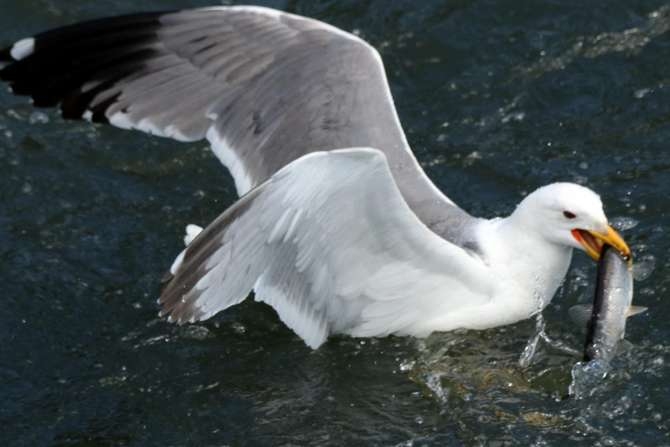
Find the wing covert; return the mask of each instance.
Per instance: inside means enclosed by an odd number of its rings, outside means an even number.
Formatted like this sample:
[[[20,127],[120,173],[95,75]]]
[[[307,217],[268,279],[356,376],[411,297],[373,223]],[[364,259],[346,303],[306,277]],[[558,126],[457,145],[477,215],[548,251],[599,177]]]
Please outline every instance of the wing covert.
[[[173,267],[171,279],[160,298],[164,313],[179,322],[205,319],[243,300],[251,289],[255,289],[257,299],[273,306],[283,321],[315,349],[332,333],[375,336],[397,333],[416,333],[423,316],[476,305],[488,300],[492,287],[483,264],[464,250],[437,236],[418,219],[404,201],[394,181],[384,154],[374,149],[356,148],[309,154],[291,163],[243,197],[197,236]]]
[[[20,41],[0,53],[0,79],[8,82],[15,93],[32,97],[36,106],[59,106],[65,118],[81,118],[185,141],[208,139],[217,155],[231,171],[240,196],[289,163],[308,153],[347,147],[376,147],[387,156],[396,182],[408,204],[424,223],[452,241],[468,237],[452,230],[473,218],[446,198],[428,179],[411,152],[394,107],[382,61],[377,51],[363,40],[323,22],[262,7],[222,6],[181,11],[148,13],[94,20],[53,30]]]

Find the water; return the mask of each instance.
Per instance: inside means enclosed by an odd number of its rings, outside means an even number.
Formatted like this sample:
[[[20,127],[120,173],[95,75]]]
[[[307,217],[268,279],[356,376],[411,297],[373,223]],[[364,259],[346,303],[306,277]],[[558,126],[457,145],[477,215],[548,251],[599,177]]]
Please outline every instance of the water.
[[[628,322],[627,345],[588,399],[565,399],[575,358],[540,344],[532,366],[519,368],[518,359],[536,324],[532,321],[491,331],[437,334],[424,341],[393,337],[376,340],[336,338],[314,353],[280,323],[272,309],[247,302],[201,325],[179,328],[157,320],[155,303],[161,276],[180,249],[185,223],[205,224],[235,200],[234,185],[202,143],[186,145],[86,123],[65,123],[52,111],[36,113],[25,100],[0,91],[0,251],[3,303],[0,313],[0,444],[13,446],[278,445],[670,445],[668,367],[670,327],[668,240],[670,171],[669,6],[660,1],[561,2],[477,1],[293,1],[261,3],[323,19],[358,33],[382,50],[403,125],[421,162],[439,187],[473,213],[488,216],[510,212],[523,194],[550,181],[571,180],[592,187],[602,195],[608,215],[620,225],[642,267],[637,272],[635,303],[651,309]],[[136,11],[138,3],[127,0],[1,0],[0,41],[4,44],[43,29],[103,15]],[[577,255],[567,280],[545,312],[547,335],[579,349],[585,336],[568,321],[567,308],[591,300],[596,268],[584,255]],[[143,1],[144,9],[167,9],[208,4],[193,0]]]

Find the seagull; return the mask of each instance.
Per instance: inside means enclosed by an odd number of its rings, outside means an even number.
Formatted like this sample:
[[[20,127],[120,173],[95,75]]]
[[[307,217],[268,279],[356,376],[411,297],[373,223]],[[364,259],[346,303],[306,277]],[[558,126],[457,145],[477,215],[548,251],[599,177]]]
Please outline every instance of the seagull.
[[[142,13],[78,23],[22,39],[0,52],[0,77],[15,94],[30,96],[36,107],[59,107],[64,118],[89,120],[188,142],[205,139],[234,179],[239,199],[205,228],[189,225],[185,239],[187,245],[169,268],[159,300],[162,315],[179,324],[204,320],[252,296],[273,307],[282,321],[315,350],[333,334],[378,338],[391,334],[424,337],[437,330],[484,329],[514,323],[538,314],[550,301],[566,275],[574,247],[597,259],[605,243],[629,258],[631,249],[608,223],[599,195],[572,182],[546,185],[526,196],[509,216],[487,219],[474,217],[454,203],[431,182],[415,158],[400,124],[379,52],[361,38],[320,21],[263,7],[249,6],[218,6],[188,10]]]

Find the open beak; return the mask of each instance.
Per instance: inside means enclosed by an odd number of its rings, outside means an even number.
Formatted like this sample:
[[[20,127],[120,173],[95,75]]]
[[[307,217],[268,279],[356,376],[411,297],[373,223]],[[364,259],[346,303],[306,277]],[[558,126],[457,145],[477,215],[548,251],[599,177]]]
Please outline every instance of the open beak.
[[[601,233],[592,231],[577,229],[572,230],[573,237],[579,242],[590,257],[597,261],[600,259],[602,249],[605,244],[612,246],[619,252],[624,259],[631,260],[631,253],[630,249],[618,232],[609,225],[605,233]]]

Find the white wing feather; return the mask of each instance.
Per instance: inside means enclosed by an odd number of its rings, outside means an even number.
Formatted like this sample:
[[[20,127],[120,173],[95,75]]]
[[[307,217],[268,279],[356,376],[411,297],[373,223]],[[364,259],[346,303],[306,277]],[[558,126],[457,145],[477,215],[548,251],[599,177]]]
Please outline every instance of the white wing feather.
[[[171,270],[174,275],[162,294],[163,311],[177,321],[189,321],[205,319],[243,300],[253,287],[257,300],[271,304],[285,323],[315,349],[332,333],[346,333],[358,336],[377,336],[395,333],[423,335],[425,321],[440,313],[480,304],[490,299],[492,287],[484,265],[461,248],[446,241],[429,230],[408,207],[394,182],[384,153],[374,149],[356,148],[308,154],[290,164],[245,196],[198,235]]]

